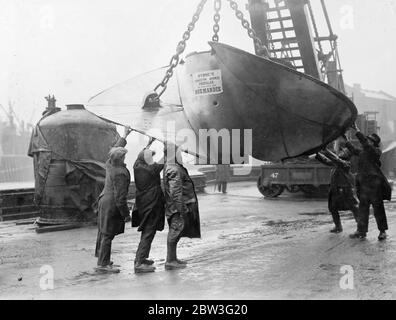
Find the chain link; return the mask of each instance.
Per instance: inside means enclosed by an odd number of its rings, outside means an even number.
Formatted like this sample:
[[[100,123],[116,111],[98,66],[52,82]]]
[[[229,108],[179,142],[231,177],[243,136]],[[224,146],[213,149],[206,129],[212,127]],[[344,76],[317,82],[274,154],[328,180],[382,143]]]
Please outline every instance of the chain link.
[[[233,0],[226,0],[229,2],[230,6],[235,12],[236,17],[241,21],[242,26],[246,29],[249,36],[249,37],[253,39],[255,46],[257,54],[262,56],[269,57],[270,55],[267,47],[262,43],[261,39],[257,36],[255,32],[250,26],[250,25],[249,21],[245,19],[242,11],[238,9],[238,4]]]
[[[213,28],[214,34],[212,38],[213,43],[214,42],[218,42],[219,41],[219,37],[218,35],[220,28],[219,24],[220,20],[221,1],[222,0],[214,0],[214,8],[215,12],[214,17],[214,24]]]
[[[186,47],[186,43],[190,38],[191,32],[194,30],[196,22],[199,20],[201,12],[202,12],[207,1],[208,0],[201,0],[198,5],[197,9],[192,18],[192,21],[188,24],[187,29],[183,34],[182,39],[178,44],[176,50],[176,54],[172,56],[170,61],[169,66],[162,81],[153,89],[157,94],[154,98],[158,100],[165,91],[167,89],[167,85],[174,73],[174,69],[176,68],[180,61],[180,56],[184,51]],[[158,95],[157,91],[161,87],[162,89]]]
[[[270,53],[272,53],[273,57],[277,58],[276,57],[274,41],[273,43],[272,38],[273,40],[272,36],[270,23],[267,20],[266,24],[267,28],[267,33],[266,31],[268,43],[270,46]]]
[[[176,52],[172,57],[169,63],[168,68],[163,79],[154,89],[155,94],[153,100],[159,101],[162,94],[166,91],[168,82],[174,74],[174,70],[178,65],[180,61],[180,56],[185,50],[186,46],[186,42],[190,39],[191,33],[194,29],[196,23],[199,19],[207,0],[201,0],[192,18],[191,22],[187,25],[187,30],[183,33],[182,40],[177,44]],[[244,18],[243,12],[239,10],[237,3],[233,0],[226,0],[229,2],[230,6],[235,12],[236,17],[240,20],[242,25],[247,31],[249,37],[253,39],[257,54],[267,57],[271,56],[268,49],[250,26],[249,21]],[[214,34],[212,38],[213,42],[218,42],[219,38],[218,34],[220,30],[219,24],[220,20],[221,0],[214,0],[214,7],[215,11],[213,28]],[[159,94],[157,92],[158,88],[162,88]]]

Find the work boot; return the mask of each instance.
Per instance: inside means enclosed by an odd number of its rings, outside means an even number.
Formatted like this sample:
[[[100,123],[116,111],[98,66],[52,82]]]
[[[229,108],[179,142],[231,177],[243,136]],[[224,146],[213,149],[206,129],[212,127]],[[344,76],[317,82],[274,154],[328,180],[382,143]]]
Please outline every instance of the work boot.
[[[118,273],[121,271],[117,268],[114,268],[109,265],[105,266],[98,266],[94,269],[98,272],[103,273]]]
[[[185,265],[187,265],[187,261],[183,260],[176,259],[177,263]]]
[[[343,229],[341,225],[337,225],[339,226],[334,226],[336,227],[329,231],[332,233],[336,233],[337,234],[343,232]]]
[[[144,260],[143,258],[143,264],[149,265],[149,266],[154,264],[154,261],[150,259],[145,258]]]
[[[387,235],[385,231],[381,231],[378,237],[379,242],[380,241],[383,241],[387,239]]]
[[[177,247],[177,243],[168,243],[167,246],[167,254],[166,261],[176,261],[177,259],[177,251],[176,253]]]
[[[122,266],[115,264],[114,263],[113,261],[110,261],[109,264],[110,267],[116,267],[117,268]]]
[[[332,233],[339,233],[343,231],[341,222],[339,212],[337,211],[332,211],[331,214],[333,219],[334,225],[335,223],[335,228],[330,231]]]
[[[170,262],[166,262],[165,265],[165,269],[168,270],[174,270],[179,269],[186,268],[186,264],[182,264],[177,262],[178,261],[174,261]]]
[[[350,235],[349,237],[352,239],[365,239],[366,237],[366,233],[362,233],[358,231],[356,231],[356,232]]]
[[[136,273],[147,273],[154,272],[156,268],[153,266],[152,266],[145,264],[141,264],[134,267],[135,274]]]

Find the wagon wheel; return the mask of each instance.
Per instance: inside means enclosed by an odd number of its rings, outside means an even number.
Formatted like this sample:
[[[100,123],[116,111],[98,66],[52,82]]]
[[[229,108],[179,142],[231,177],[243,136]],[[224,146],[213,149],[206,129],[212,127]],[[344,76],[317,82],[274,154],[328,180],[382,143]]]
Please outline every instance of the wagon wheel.
[[[314,194],[318,193],[319,189],[318,188],[311,185],[303,185],[299,187],[301,188],[301,190],[306,194],[310,195],[314,195]]]
[[[297,193],[301,191],[300,186],[296,185],[293,185],[289,188],[286,189],[291,193]]]
[[[328,185],[322,185],[320,186],[319,187],[319,193],[325,195],[323,194],[328,194],[329,192],[330,186]]]
[[[267,198],[275,198],[282,194],[284,190],[284,186],[280,185],[276,185],[264,186],[262,184],[262,180],[260,176],[257,183],[257,185],[259,190],[262,195]]]

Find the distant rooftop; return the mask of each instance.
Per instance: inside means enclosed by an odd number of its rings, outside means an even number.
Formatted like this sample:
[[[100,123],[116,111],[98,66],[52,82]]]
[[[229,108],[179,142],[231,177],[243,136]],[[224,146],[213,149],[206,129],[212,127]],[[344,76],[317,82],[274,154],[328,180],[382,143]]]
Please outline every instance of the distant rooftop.
[[[359,84],[354,84],[353,87],[351,86],[346,85],[346,89],[348,93],[352,93],[358,91],[362,94],[368,98],[383,100],[392,101],[396,102],[396,98],[389,94],[383,91],[377,91],[365,89],[362,89],[361,85]]]

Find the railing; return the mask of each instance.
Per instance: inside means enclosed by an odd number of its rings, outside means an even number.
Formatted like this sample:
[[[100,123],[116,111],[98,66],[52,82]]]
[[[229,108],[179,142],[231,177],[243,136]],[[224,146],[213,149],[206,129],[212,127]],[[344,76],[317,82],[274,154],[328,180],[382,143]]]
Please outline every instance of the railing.
[[[33,162],[32,158],[31,158],[26,155],[2,155],[0,158],[0,183],[11,182],[23,182],[34,181],[34,177]]]

